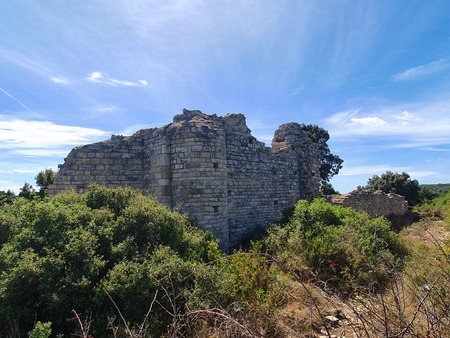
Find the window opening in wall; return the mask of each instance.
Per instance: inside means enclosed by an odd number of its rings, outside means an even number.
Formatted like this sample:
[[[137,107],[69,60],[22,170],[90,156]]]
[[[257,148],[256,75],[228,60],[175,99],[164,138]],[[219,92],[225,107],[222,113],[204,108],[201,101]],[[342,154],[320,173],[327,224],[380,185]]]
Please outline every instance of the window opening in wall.
[[[216,214],[219,210],[219,207],[217,206],[213,206],[213,210]]]
[[[278,200],[274,200],[273,203],[274,205],[278,205]]]
[[[213,168],[216,169],[220,168],[219,167],[219,163],[215,162],[213,164]]]

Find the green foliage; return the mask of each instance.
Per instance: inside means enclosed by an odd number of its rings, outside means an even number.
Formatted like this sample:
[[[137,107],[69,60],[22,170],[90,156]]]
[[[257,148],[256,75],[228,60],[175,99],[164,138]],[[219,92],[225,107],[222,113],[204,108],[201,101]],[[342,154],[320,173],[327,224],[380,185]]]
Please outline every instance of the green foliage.
[[[26,182],[24,184],[20,190],[19,197],[23,197],[27,199],[31,199],[35,196],[35,192],[31,184],[30,184]]]
[[[221,303],[212,302],[211,305],[217,306],[219,303],[223,309],[225,304],[229,314],[235,318],[239,318],[239,321],[246,322],[249,329],[254,332],[261,332],[268,336],[273,336],[277,323],[277,318],[276,313],[287,302],[288,296],[288,278],[273,261],[270,255],[264,254],[262,242],[251,242],[251,247],[245,251],[239,250],[217,262],[216,267],[220,277],[220,282],[216,286],[215,298]]]
[[[141,323],[144,315],[150,308],[153,299],[158,302],[158,307],[163,307],[169,311],[154,310],[148,324],[148,331],[156,336],[160,336],[165,332],[167,324],[171,321],[172,316],[184,308],[185,298],[183,293],[193,281],[195,274],[195,264],[184,260],[168,247],[161,246],[154,252],[152,256],[144,260],[121,261],[111,269],[101,283],[103,289],[108,292],[115,301],[131,326],[135,323]]]
[[[52,168],[49,169],[47,168],[44,170],[40,171],[36,177],[35,176],[36,184],[36,185],[40,187],[40,189],[39,193],[42,198],[45,194],[45,192],[48,188],[54,181],[56,175]]]
[[[187,301],[189,289],[193,289],[198,264],[220,257],[221,253],[211,235],[189,225],[186,216],[171,211],[151,197],[130,188],[107,189],[101,186],[93,186],[84,195],[71,191],[49,198],[28,200],[16,199],[12,204],[0,206],[0,241],[2,245],[0,252],[0,332],[8,332],[11,323],[19,322],[22,335],[31,330],[35,320],[51,321],[55,332],[67,335],[78,331],[77,323],[72,319],[72,309],[92,318],[91,333],[98,337],[107,336],[108,318],[116,317],[118,312],[104,290],[106,290],[117,303],[122,313],[133,324],[142,321],[157,289],[159,305],[152,310],[152,321],[147,324],[158,333],[157,328],[165,328],[170,318],[162,306],[169,306],[171,294],[179,294],[177,301],[181,309]]]
[[[306,201],[299,201],[296,206],[290,223],[284,227],[279,226],[272,229],[265,241],[268,250],[285,262],[288,258],[287,266],[300,279],[312,277],[303,271],[313,271],[315,280],[319,280],[326,283],[327,287],[336,287],[347,292],[352,292],[352,286],[364,287],[370,290],[375,290],[383,284],[387,277],[389,266],[395,266],[407,253],[397,234],[393,232],[388,221],[383,218],[371,218],[366,214],[359,213],[350,208],[332,205],[321,199],[317,199],[310,203]],[[294,264],[289,262],[294,255],[302,257],[292,259],[298,263]]]
[[[443,184],[439,183],[441,184],[420,184],[420,188],[430,192],[430,193],[435,196],[432,198],[437,197],[446,194],[449,190],[450,192],[450,184]]]
[[[373,191],[380,190],[386,193],[395,193],[404,196],[410,205],[416,205],[420,203],[420,193],[419,184],[417,180],[411,180],[409,175],[405,172],[400,173],[395,173],[388,171],[380,176],[375,175],[369,179],[366,188],[373,190]]]
[[[9,190],[7,192],[3,191],[0,191],[0,206],[6,204],[8,204],[12,203],[12,202],[15,197],[15,195],[13,191]]]
[[[52,330],[51,329],[51,322],[41,323],[39,320],[35,325],[33,329],[28,333],[28,337],[31,338],[49,338],[51,334]]]
[[[427,216],[433,216],[439,219],[444,219],[450,225],[450,191],[447,191],[439,196],[419,206],[415,207],[415,211],[423,214]]]
[[[235,301],[263,305],[267,307],[267,310],[274,310],[274,305],[281,303],[285,295],[281,292],[283,283],[282,273],[275,264],[270,264],[266,255],[262,253],[262,242],[252,242],[251,247],[248,252],[236,251],[229,259],[226,265],[227,272],[229,273],[231,293]]]
[[[419,199],[421,202],[422,203],[433,200],[435,198],[442,194],[446,193],[444,192],[438,192],[438,190],[434,190],[426,186],[422,185],[420,185],[419,188]]]
[[[69,191],[51,198],[17,199],[0,207],[0,332],[12,335],[11,327],[19,327],[22,337],[29,333],[45,335],[49,331],[37,331],[51,326],[53,332],[67,336],[80,332],[80,325],[73,317],[73,309],[84,320],[91,321],[88,333],[96,337],[121,336],[174,336],[171,332],[186,336],[198,329],[214,323],[238,335],[245,326],[247,335],[276,336],[279,322],[279,311],[290,299],[290,287],[295,281],[323,283],[327,288],[352,294],[356,291],[375,291],[387,284],[389,274],[399,266],[407,251],[385,218],[371,218],[352,209],[332,205],[319,198],[312,202],[298,201],[287,224],[272,227],[264,241],[251,243],[250,249],[237,251],[225,257],[211,235],[189,225],[187,216],[171,211],[153,198],[133,189],[124,187],[112,189],[94,185],[84,195]]]
[[[321,196],[333,195],[334,194],[339,194],[339,192],[335,190],[331,183],[327,182],[322,182],[320,186],[320,190]]]
[[[328,132],[324,129],[316,125],[306,125],[302,124],[302,130],[306,132],[306,133],[313,143],[317,144],[321,153],[321,157],[322,163],[320,169],[320,173],[321,181],[322,185],[326,185],[334,175],[337,175],[342,167],[343,160],[338,156],[332,154],[327,143],[330,137]]]

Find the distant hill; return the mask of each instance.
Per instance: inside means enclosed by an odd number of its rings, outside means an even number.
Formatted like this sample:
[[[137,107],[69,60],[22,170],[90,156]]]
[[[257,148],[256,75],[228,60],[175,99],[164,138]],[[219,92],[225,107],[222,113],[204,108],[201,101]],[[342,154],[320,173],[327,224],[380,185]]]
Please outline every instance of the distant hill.
[[[450,183],[444,184],[438,183],[440,184],[420,184],[420,187],[427,189],[430,191],[439,195],[443,194],[449,191],[450,191]]]

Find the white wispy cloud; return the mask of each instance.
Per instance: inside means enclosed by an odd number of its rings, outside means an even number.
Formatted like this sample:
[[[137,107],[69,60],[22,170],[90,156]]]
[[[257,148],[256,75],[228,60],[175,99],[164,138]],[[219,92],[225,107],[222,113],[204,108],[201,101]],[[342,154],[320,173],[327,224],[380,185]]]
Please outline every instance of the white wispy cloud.
[[[133,134],[143,129],[148,129],[158,127],[165,125],[161,123],[162,124],[151,124],[153,125],[147,124],[136,124],[126,127],[125,129],[121,130],[119,134],[122,135],[128,136]]]
[[[369,116],[370,117],[356,118],[351,118],[350,120],[352,124],[363,126],[372,127],[376,128],[387,125],[387,122],[380,118],[379,117]]]
[[[425,177],[435,176],[440,174],[439,172],[435,171],[411,171],[411,170],[407,172],[410,176],[412,180],[413,179],[419,180]]]
[[[111,114],[117,112],[121,110],[121,108],[115,105],[107,104],[98,104],[89,109],[91,112],[102,115],[105,114]]]
[[[20,51],[3,48],[0,48],[0,59],[5,61],[12,65],[14,65],[36,74],[45,78],[51,78],[51,74],[55,74],[55,73],[48,64],[46,64],[37,58],[29,55],[29,53],[25,53]]]
[[[15,169],[10,172],[15,173],[35,173],[36,171],[37,170],[25,169]]]
[[[418,122],[422,122],[423,120],[423,118],[412,114],[405,110],[401,114],[397,115],[394,115],[393,117],[399,120],[404,125],[410,125],[411,123]]]
[[[403,80],[412,80],[424,76],[439,72],[448,69],[450,66],[449,60],[445,58],[427,64],[412,68],[400,73],[393,75],[392,79],[398,81]]]
[[[26,120],[9,117],[11,116],[0,115],[0,149],[4,149],[10,153],[29,156],[59,156],[62,154],[67,154],[68,149],[81,144],[91,143],[95,140],[106,138],[110,133],[98,129],[73,126],[60,125],[46,121]]]
[[[395,167],[385,164],[376,165],[358,166],[348,167],[344,166],[339,172],[339,176],[344,176],[373,175],[378,175],[388,171],[397,172],[401,172],[406,171],[411,167]]]
[[[450,149],[446,149],[434,147],[423,147],[420,149],[428,151],[441,152],[450,152]]]
[[[93,72],[86,77],[86,80],[92,83],[108,85],[113,86],[121,86],[130,87],[141,86],[145,86],[148,84],[146,80],[128,81],[130,80],[121,80],[115,79],[108,75],[100,72],[95,71],[97,72]]]
[[[378,107],[366,110],[362,109],[339,112],[328,117],[324,121],[324,126],[330,133],[333,139],[341,140],[368,139],[377,139],[388,144],[384,146],[395,148],[420,148],[424,149],[435,148],[444,148],[450,144],[450,100],[448,101],[435,101],[411,104]]]
[[[51,77],[50,80],[57,84],[68,85],[72,82],[68,79],[64,77]]]
[[[339,176],[365,176],[370,177],[374,175],[380,175],[389,171],[396,173],[407,172],[412,179],[420,179],[426,177],[437,175],[440,174],[436,171],[427,170],[425,171],[415,171],[409,166],[393,166],[385,164],[378,165],[356,166],[343,167],[339,172]]]

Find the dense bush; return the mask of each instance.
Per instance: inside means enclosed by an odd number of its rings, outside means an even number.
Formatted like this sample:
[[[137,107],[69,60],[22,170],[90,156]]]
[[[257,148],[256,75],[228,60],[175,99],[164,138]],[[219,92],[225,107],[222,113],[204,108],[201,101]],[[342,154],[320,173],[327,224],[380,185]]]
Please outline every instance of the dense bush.
[[[375,291],[385,285],[389,274],[406,254],[405,248],[384,218],[373,218],[350,209],[332,205],[320,199],[298,202],[287,223],[270,229],[266,238],[259,242],[253,242],[248,250],[239,250],[228,256],[223,255],[211,234],[192,227],[185,216],[169,210],[151,197],[129,188],[108,189],[101,186],[93,186],[85,193],[66,192],[52,198],[16,199],[0,208],[0,331],[6,336],[24,336],[43,332],[66,335],[87,333],[81,331],[80,320],[89,328],[89,334],[96,337],[125,336],[145,337],[174,336],[280,336],[279,311],[292,299],[290,288],[293,283],[311,281],[330,290],[345,292],[350,295],[356,290]]]
[[[408,202],[410,206],[418,205],[421,201],[422,203],[421,198],[427,198],[428,194],[424,191],[422,193],[417,180],[411,180],[410,175],[405,172],[399,173],[395,173],[388,171],[380,176],[376,175],[369,179],[366,188],[375,191],[380,190],[386,193],[395,193],[404,196]]]
[[[82,318],[92,318],[90,333],[98,337],[111,335],[107,328],[125,324],[117,321],[119,308],[130,327],[142,322],[154,298],[158,305],[152,309],[152,317],[145,322],[149,332],[162,333],[173,318],[165,310],[172,295],[177,295],[177,311],[181,311],[190,295],[183,290],[195,290],[196,266],[220,255],[217,245],[212,239],[211,235],[189,225],[186,216],[170,211],[151,197],[129,188],[108,189],[101,186],[93,186],[84,194],[69,192],[50,198],[27,200],[19,197],[11,204],[4,204],[0,210],[0,318],[0,331],[12,335],[11,328],[15,328],[23,336],[32,329],[36,321],[52,322],[52,331],[68,335],[79,331],[78,323],[73,319],[72,309],[78,312]]]
[[[336,288],[346,292],[352,292],[352,288],[364,286],[367,290],[376,290],[384,283],[391,268],[398,265],[400,261],[407,253],[398,236],[391,228],[389,222],[383,218],[370,218],[367,214],[359,213],[350,208],[332,205],[321,199],[317,199],[310,203],[306,201],[299,201],[296,206],[290,222],[285,226],[277,226],[271,229],[265,241],[268,251],[280,259],[289,270],[301,279],[313,279],[321,282],[329,288]]]

